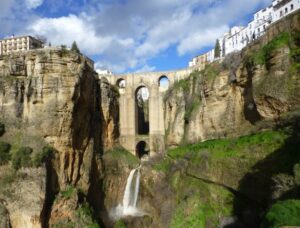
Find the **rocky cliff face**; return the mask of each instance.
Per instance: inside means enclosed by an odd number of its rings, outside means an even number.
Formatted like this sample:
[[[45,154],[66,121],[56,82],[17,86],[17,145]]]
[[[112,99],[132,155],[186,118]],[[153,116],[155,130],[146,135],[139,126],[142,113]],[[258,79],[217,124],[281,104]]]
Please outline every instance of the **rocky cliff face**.
[[[2,57],[0,61],[0,121],[5,124],[6,133],[1,137],[1,141],[9,142],[12,146],[11,152],[12,156],[20,147],[25,146],[33,149],[33,156],[39,152],[45,146],[52,146],[55,150],[51,161],[46,164],[47,172],[44,176],[34,175],[43,184],[41,193],[28,192],[20,197],[30,199],[27,195],[32,193],[41,203],[40,208],[31,213],[28,217],[28,227],[34,226],[33,221],[37,221],[37,227],[43,223],[47,225],[50,215],[52,201],[54,194],[64,190],[71,186],[77,187],[84,196],[90,194],[91,185],[95,183],[95,177],[101,175],[101,160],[96,161],[96,154],[100,155],[105,147],[111,147],[118,136],[117,124],[118,118],[111,113],[117,113],[117,107],[116,96],[111,98],[110,87],[107,83],[101,83],[86,57],[68,51],[60,50],[42,50]],[[24,223],[18,223],[9,202],[7,202],[11,225],[15,227],[24,227]],[[61,202],[54,202],[54,208]],[[14,200],[8,197],[7,201]],[[23,211],[24,216],[29,214]],[[18,211],[25,207],[24,204]],[[36,173],[33,170],[29,172]],[[53,217],[57,215],[52,213]]]
[[[100,134],[100,130],[99,99],[99,88],[96,76],[92,69],[86,63],[84,58],[78,55],[70,53],[68,54],[61,51],[38,51],[36,52],[31,52],[25,55],[5,57],[0,61],[1,89],[1,118],[9,132],[4,137],[4,139],[11,139],[12,143],[26,144],[34,149],[40,148],[46,144],[52,145],[58,152],[54,162],[57,174],[59,186],[62,187],[67,184],[73,184],[81,186],[86,192],[89,184],[89,173],[86,169],[90,166],[93,155],[93,150],[100,149],[99,137],[95,137]]]
[[[165,117],[167,140],[168,146],[174,146],[184,143],[191,143],[204,140],[239,135],[256,131],[258,125],[267,120],[273,121],[273,125],[286,113],[299,105],[299,69],[297,68],[299,44],[299,31],[300,27],[299,12],[270,27],[265,36],[253,43],[241,52],[227,56],[223,62],[210,64],[202,72],[194,72],[188,79],[178,82],[168,91],[165,101]]]
[[[101,78],[101,111],[103,123],[102,128],[102,138],[104,141],[103,145],[106,150],[110,149],[116,145],[118,137],[119,137],[119,108],[118,99],[120,95],[119,94],[118,88],[113,86],[108,83],[107,79],[103,78],[102,80]]]

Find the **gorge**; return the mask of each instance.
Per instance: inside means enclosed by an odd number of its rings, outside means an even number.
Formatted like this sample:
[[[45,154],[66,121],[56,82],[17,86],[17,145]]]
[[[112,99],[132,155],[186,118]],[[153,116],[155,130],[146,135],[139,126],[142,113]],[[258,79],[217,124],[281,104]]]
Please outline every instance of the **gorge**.
[[[160,92],[158,86],[149,88],[149,116],[161,116],[153,129],[150,117],[150,136],[136,134],[135,108],[128,113],[124,107],[134,107],[136,86],[124,97],[125,91],[131,84],[126,81],[126,88],[118,87],[117,78],[99,77],[88,59],[82,55],[71,51],[58,49],[37,50],[0,57],[0,226],[17,228],[46,227],[163,227],[264,227],[299,226],[300,196],[300,54],[300,13],[296,12],[268,28],[265,35],[251,44],[240,52],[229,55],[222,61],[215,61],[200,71],[188,69],[184,76],[176,78],[164,73],[170,82],[169,88]],[[151,153],[136,153],[136,144],[143,140],[148,143],[148,148],[144,145],[143,150]],[[163,108],[155,110],[150,96],[162,95],[157,102]]]

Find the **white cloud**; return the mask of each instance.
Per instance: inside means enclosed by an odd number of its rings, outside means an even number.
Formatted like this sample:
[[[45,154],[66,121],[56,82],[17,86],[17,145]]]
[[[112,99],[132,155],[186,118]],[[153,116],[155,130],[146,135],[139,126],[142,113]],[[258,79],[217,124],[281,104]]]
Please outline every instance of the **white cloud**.
[[[147,72],[151,72],[156,70],[156,67],[154,66],[150,66],[147,64],[144,65],[140,68],[135,71],[135,72],[140,73]]]
[[[222,1],[218,0],[153,0],[149,1],[139,0],[131,0],[123,1],[115,0],[98,2],[94,0],[90,1],[81,1],[81,3],[85,2],[81,9],[72,14],[56,18],[39,18],[32,20],[25,27],[27,32],[46,36],[51,43],[56,45],[65,44],[70,45],[75,39],[82,52],[88,55],[93,55],[99,67],[107,68],[116,72],[120,72],[145,69],[149,70],[153,69],[147,65],[147,61],[156,57],[171,47],[176,47],[178,55],[195,54],[200,54],[201,48],[214,45],[216,39],[229,29],[229,24],[238,24],[245,19],[245,15],[250,13],[259,7],[268,5],[271,0],[256,0],[246,1],[226,0]],[[26,0],[26,2],[31,2],[31,7],[37,7],[42,0]],[[7,2],[21,0],[3,0]],[[49,4],[49,1],[45,1],[45,5]],[[61,8],[65,5],[58,4]],[[78,3],[76,8],[81,7]],[[68,0],[66,4],[72,2]],[[58,8],[55,12],[59,12]]]
[[[188,37],[186,37],[180,41],[180,42],[177,49],[179,55],[183,55],[187,53],[192,52],[195,50],[214,45],[216,41],[217,38],[222,36],[223,34],[229,30],[229,28],[226,24],[222,26],[213,28],[206,29],[208,30],[203,30],[196,32]]]
[[[39,19],[33,23],[28,29],[32,33],[42,35],[47,37],[52,44],[56,45],[67,44],[69,47],[74,40],[78,43],[79,48],[86,52],[86,54],[92,55],[101,53],[110,43],[112,39],[111,37],[105,37],[97,36],[92,25],[85,21],[81,18],[75,15],[70,15],[66,17],[54,18],[43,18]],[[128,43],[130,41],[126,40],[122,42]]]
[[[28,9],[34,9],[42,5],[43,4],[43,0],[25,0],[26,5]]]

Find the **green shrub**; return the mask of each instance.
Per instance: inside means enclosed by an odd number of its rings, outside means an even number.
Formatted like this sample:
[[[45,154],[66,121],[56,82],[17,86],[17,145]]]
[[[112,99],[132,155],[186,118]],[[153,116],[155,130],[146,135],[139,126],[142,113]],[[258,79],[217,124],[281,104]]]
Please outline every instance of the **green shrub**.
[[[36,154],[35,155],[33,159],[33,164],[35,167],[39,167],[40,166],[48,160],[52,158],[54,151],[55,150],[51,147],[47,146],[43,148],[42,151]]]
[[[5,164],[10,160],[10,156],[9,152],[11,148],[11,145],[7,143],[3,142],[0,142],[0,165],[4,165]]]
[[[119,220],[114,224],[114,228],[126,228],[127,227],[123,220]]]
[[[106,152],[107,155],[111,155],[113,158],[120,159],[127,162],[129,165],[134,166],[138,165],[139,163],[139,159],[135,156],[125,149],[119,146],[120,147],[116,147]]]
[[[201,102],[200,102],[199,98],[193,97],[191,101],[186,106],[184,117],[185,122],[186,121],[189,121],[191,119],[192,115],[197,109],[200,105]]]
[[[0,136],[2,136],[5,132],[5,125],[2,123],[0,123]]]
[[[79,227],[95,228],[99,228],[100,227],[97,223],[94,217],[94,212],[93,210],[87,202],[85,202],[77,209],[76,214],[78,216],[79,220]]]
[[[68,55],[69,51],[70,50],[68,50],[66,45],[61,45],[61,53],[62,57],[64,57]]]
[[[68,186],[66,190],[60,192],[60,195],[64,198],[71,198],[72,195],[76,192],[76,188],[72,186]]]
[[[268,227],[275,228],[283,226],[300,226],[300,200],[288,200],[284,201],[281,201],[274,204],[267,213],[263,222],[263,226],[261,227]]]
[[[265,45],[258,51],[252,54],[251,57],[252,60],[255,65],[263,65],[268,63],[268,61],[270,58],[273,51],[279,48],[281,48],[290,44],[290,40],[291,38],[289,33],[285,32],[284,32],[274,38],[268,43]]]
[[[12,164],[13,168],[17,170],[22,167],[28,167],[32,164],[31,161],[32,148],[28,147],[22,147],[14,153],[12,157]]]
[[[170,169],[172,164],[170,160],[171,159],[166,158],[162,160],[158,163],[155,163],[153,166],[153,168],[154,170],[163,172],[167,173]]]

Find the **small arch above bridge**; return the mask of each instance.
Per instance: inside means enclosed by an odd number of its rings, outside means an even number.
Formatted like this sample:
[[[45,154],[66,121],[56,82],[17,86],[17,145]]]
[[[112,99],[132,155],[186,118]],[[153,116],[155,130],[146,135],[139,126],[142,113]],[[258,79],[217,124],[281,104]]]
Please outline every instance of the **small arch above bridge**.
[[[170,83],[168,77],[164,75],[163,75],[159,78],[158,83],[159,87],[168,88]]]
[[[122,78],[119,78],[116,83],[116,87],[117,86],[122,89],[125,88],[126,88],[126,80]]]

